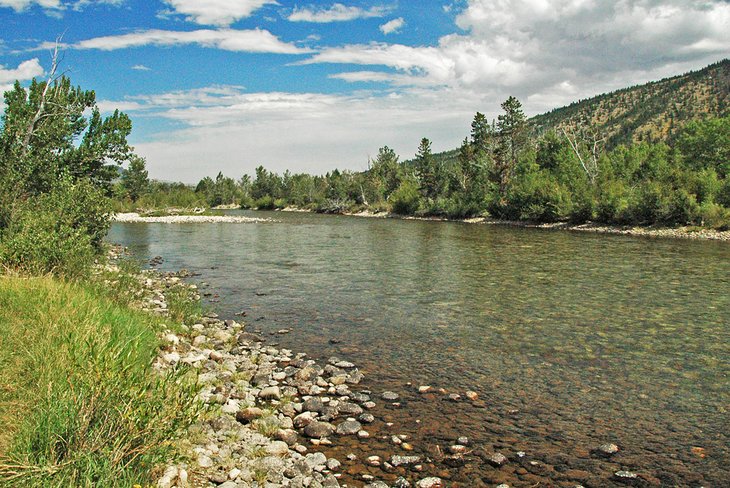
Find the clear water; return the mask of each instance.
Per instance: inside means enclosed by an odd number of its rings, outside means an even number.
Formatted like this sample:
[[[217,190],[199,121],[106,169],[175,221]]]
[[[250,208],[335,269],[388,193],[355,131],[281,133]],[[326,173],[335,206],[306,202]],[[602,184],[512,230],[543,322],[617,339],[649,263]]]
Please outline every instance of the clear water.
[[[221,300],[212,307],[224,317],[245,310],[249,325],[266,333],[289,327],[293,332],[270,340],[317,357],[337,356],[357,363],[366,374],[368,387],[378,392],[390,388],[404,396],[402,408],[383,408],[383,416],[397,424],[389,430],[385,425],[373,426],[378,435],[401,433],[410,435],[417,450],[438,459],[437,445],[444,449],[462,434],[486,452],[525,452],[541,466],[516,464],[497,470],[477,460],[457,469],[435,462],[426,469],[450,479],[455,486],[487,486],[502,481],[514,486],[575,486],[577,480],[592,486],[610,486],[612,472],[628,468],[663,486],[730,486],[730,244],[637,238],[454,223],[372,219],[292,213],[254,213],[274,218],[278,223],[236,225],[226,224],[114,224],[108,240],[129,246],[138,257],[164,256],[163,268],[195,270]],[[418,395],[417,385],[434,385],[455,394],[474,389],[480,396],[479,402],[449,402],[440,395]],[[360,449],[366,455],[394,449],[376,438],[366,447],[354,442],[333,448],[337,455]],[[622,452],[607,461],[589,452],[605,442],[617,442]]]

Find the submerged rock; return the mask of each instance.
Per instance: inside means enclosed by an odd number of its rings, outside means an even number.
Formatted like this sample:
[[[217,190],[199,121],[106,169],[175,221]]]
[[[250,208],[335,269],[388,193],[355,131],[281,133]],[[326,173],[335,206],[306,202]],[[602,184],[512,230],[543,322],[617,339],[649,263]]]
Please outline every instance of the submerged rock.
[[[363,426],[358,422],[353,420],[348,420],[343,422],[337,426],[336,431],[339,435],[354,435],[358,433]]]
[[[399,395],[396,393],[391,391],[387,391],[382,394],[382,398],[387,401],[396,401],[399,399]]]
[[[320,438],[327,437],[333,434],[336,428],[331,424],[327,422],[323,422],[315,420],[308,424],[304,429],[304,433],[307,437],[314,438]]]

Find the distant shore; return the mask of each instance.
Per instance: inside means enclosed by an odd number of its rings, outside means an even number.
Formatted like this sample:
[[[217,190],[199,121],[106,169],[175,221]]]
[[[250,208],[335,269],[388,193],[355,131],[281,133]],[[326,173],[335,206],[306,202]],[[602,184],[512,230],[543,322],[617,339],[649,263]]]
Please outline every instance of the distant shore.
[[[175,224],[198,223],[256,223],[273,222],[273,219],[248,217],[240,216],[211,215],[178,215],[156,216],[142,216],[138,213],[117,213],[112,216],[112,221],[128,223],[156,223]]]
[[[424,217],[397,215],[386,212],[375,212],[364,211],[354,213],[346,212],[341,215],[369,218],[392,218],[406,220],[439,221],[489,225],[501,225],[528,228],[598,233],[657,238],[697,239],[730,242],[730,231],[720,231],[706,228],[685,226],[672,228],[664,227],[616,226],[595,223],[573,224],[564,222],[550,223],[538,223],[521,221],[503,220],[481,217],[465,219],[450,219],[443,217]],[[281,210],[288,212],[304,212],[308,211],[292,207],[288,207]]]

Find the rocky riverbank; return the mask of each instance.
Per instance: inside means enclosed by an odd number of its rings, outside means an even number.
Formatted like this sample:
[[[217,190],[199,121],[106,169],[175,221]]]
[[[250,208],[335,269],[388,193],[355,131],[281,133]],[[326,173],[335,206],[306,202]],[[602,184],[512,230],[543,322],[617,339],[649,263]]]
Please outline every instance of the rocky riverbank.
[[[407,220],[450,222],[456,222],[487,225],[503,225],[527,228],[573,231],[655,238],[669,238],[709,240],[730,242],[730,230],[722,231],[695,226],[671,227],[613,226],[595,223],[573,224],[565,222],[551,223],[539,223],[520,221],[503,220],[481,217],[465,219],[450,219],[442,217],[427,217],[405,216],[383,212],[371,212],[366,210],[359,212],[346,212],[342,215],[357,217],[370,218],[393,218]],[[294,211],[301,212],[306,210],[296,209],[292,207],[287,207],[281,211]]]
[[[397,402],[399,396],[391,391],[377,395],[361,387],[364,376],[354,364],[332,357],[323,365],[307,358],[306,354],[266,345],[261,336],[249,331],[246,325],[233,320],[222,320],[212,312],[193,322],[163,332],[163,345],[153,367],[162,373],[185,367],[195,373],[197,397],[202,407],[199,419],[188,431],[178,445],[187,462],[171,464],[163,469],[157,484],[158,488],[209,487],[236,488],[261,487],[291,487],[334,488],[349,485],[340,481],[346,467],[355,467],[358,474],[357,482],[348,486],[437,488],[445,485],[441,479],[425,475],[414,480],[392,476],[388,485],[358,466],[377,467],[394,471],[409,468],[417,472],[422,469],[419,464],[430,461],[414,455],[369,456],[365,459],[351,453],[341,460],[328,457],[321,451],[345,438],[366,442],[371,434],[367,427],[377,420],[371,412],[378,401]],[[166,290],[187,285],[195,295],[198,287],[181,282],[187,273],[161,273],[147,269],[137,277],[143,288],[138,306],[149,312],[165,316],[168,310]],[[414,450],[403,437],[393,441],[402,450]]]
[[[177,224],[204,223],[260,223],[273,222],[272,219],[237,216],[211,215],[179,215],[157,216],[142,216],[138,213],[117,213],[112,216],[112,221],[128,223],[154,223]]]

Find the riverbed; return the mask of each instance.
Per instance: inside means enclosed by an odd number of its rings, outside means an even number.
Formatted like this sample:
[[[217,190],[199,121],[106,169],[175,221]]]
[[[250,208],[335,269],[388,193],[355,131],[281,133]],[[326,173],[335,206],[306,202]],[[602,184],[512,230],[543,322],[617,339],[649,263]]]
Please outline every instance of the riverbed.
[[[208,304],[222,316],[239,317],[280,345],[324,359],[334,355],[360,365],[373,392],[392,390],[400,395],[399,407],[381,401],[381,418],[371,439],[338,443],[330,448],[334,456],[378,454],[393,450],[392,435],[405,435],[415,451],[435,461],[430,469],[456,486],[536,486],[612,486],[615,472],[625,470],[641,474],[640,484],[670,486],[727,486],[730,482],[730,317],[730,247],[727,243],[683,240],[663,240],[494,226],[306,214],[234,211],[231,216],[274,218],[278,222],[238,226],[219,223],[173,225],[130,223],[114,223],[108,240],[126,245],[142,259],[163,256],[162,269],[186,268],[199,274]],[[502,452],[511,461],[497,468],[476,455],[467,464],[451,466],[440,457],[460,437],[468,437],[468,448],[476,454]],[[596,453],[596,447],[613,442],[621,449],[610,458]],[[361,466],[347,474],[355,483],[365,469]],[[428,393],[419,393],[418,386],[433,386]],[[475,400],[465,397],[468,390],[478,394]]]

